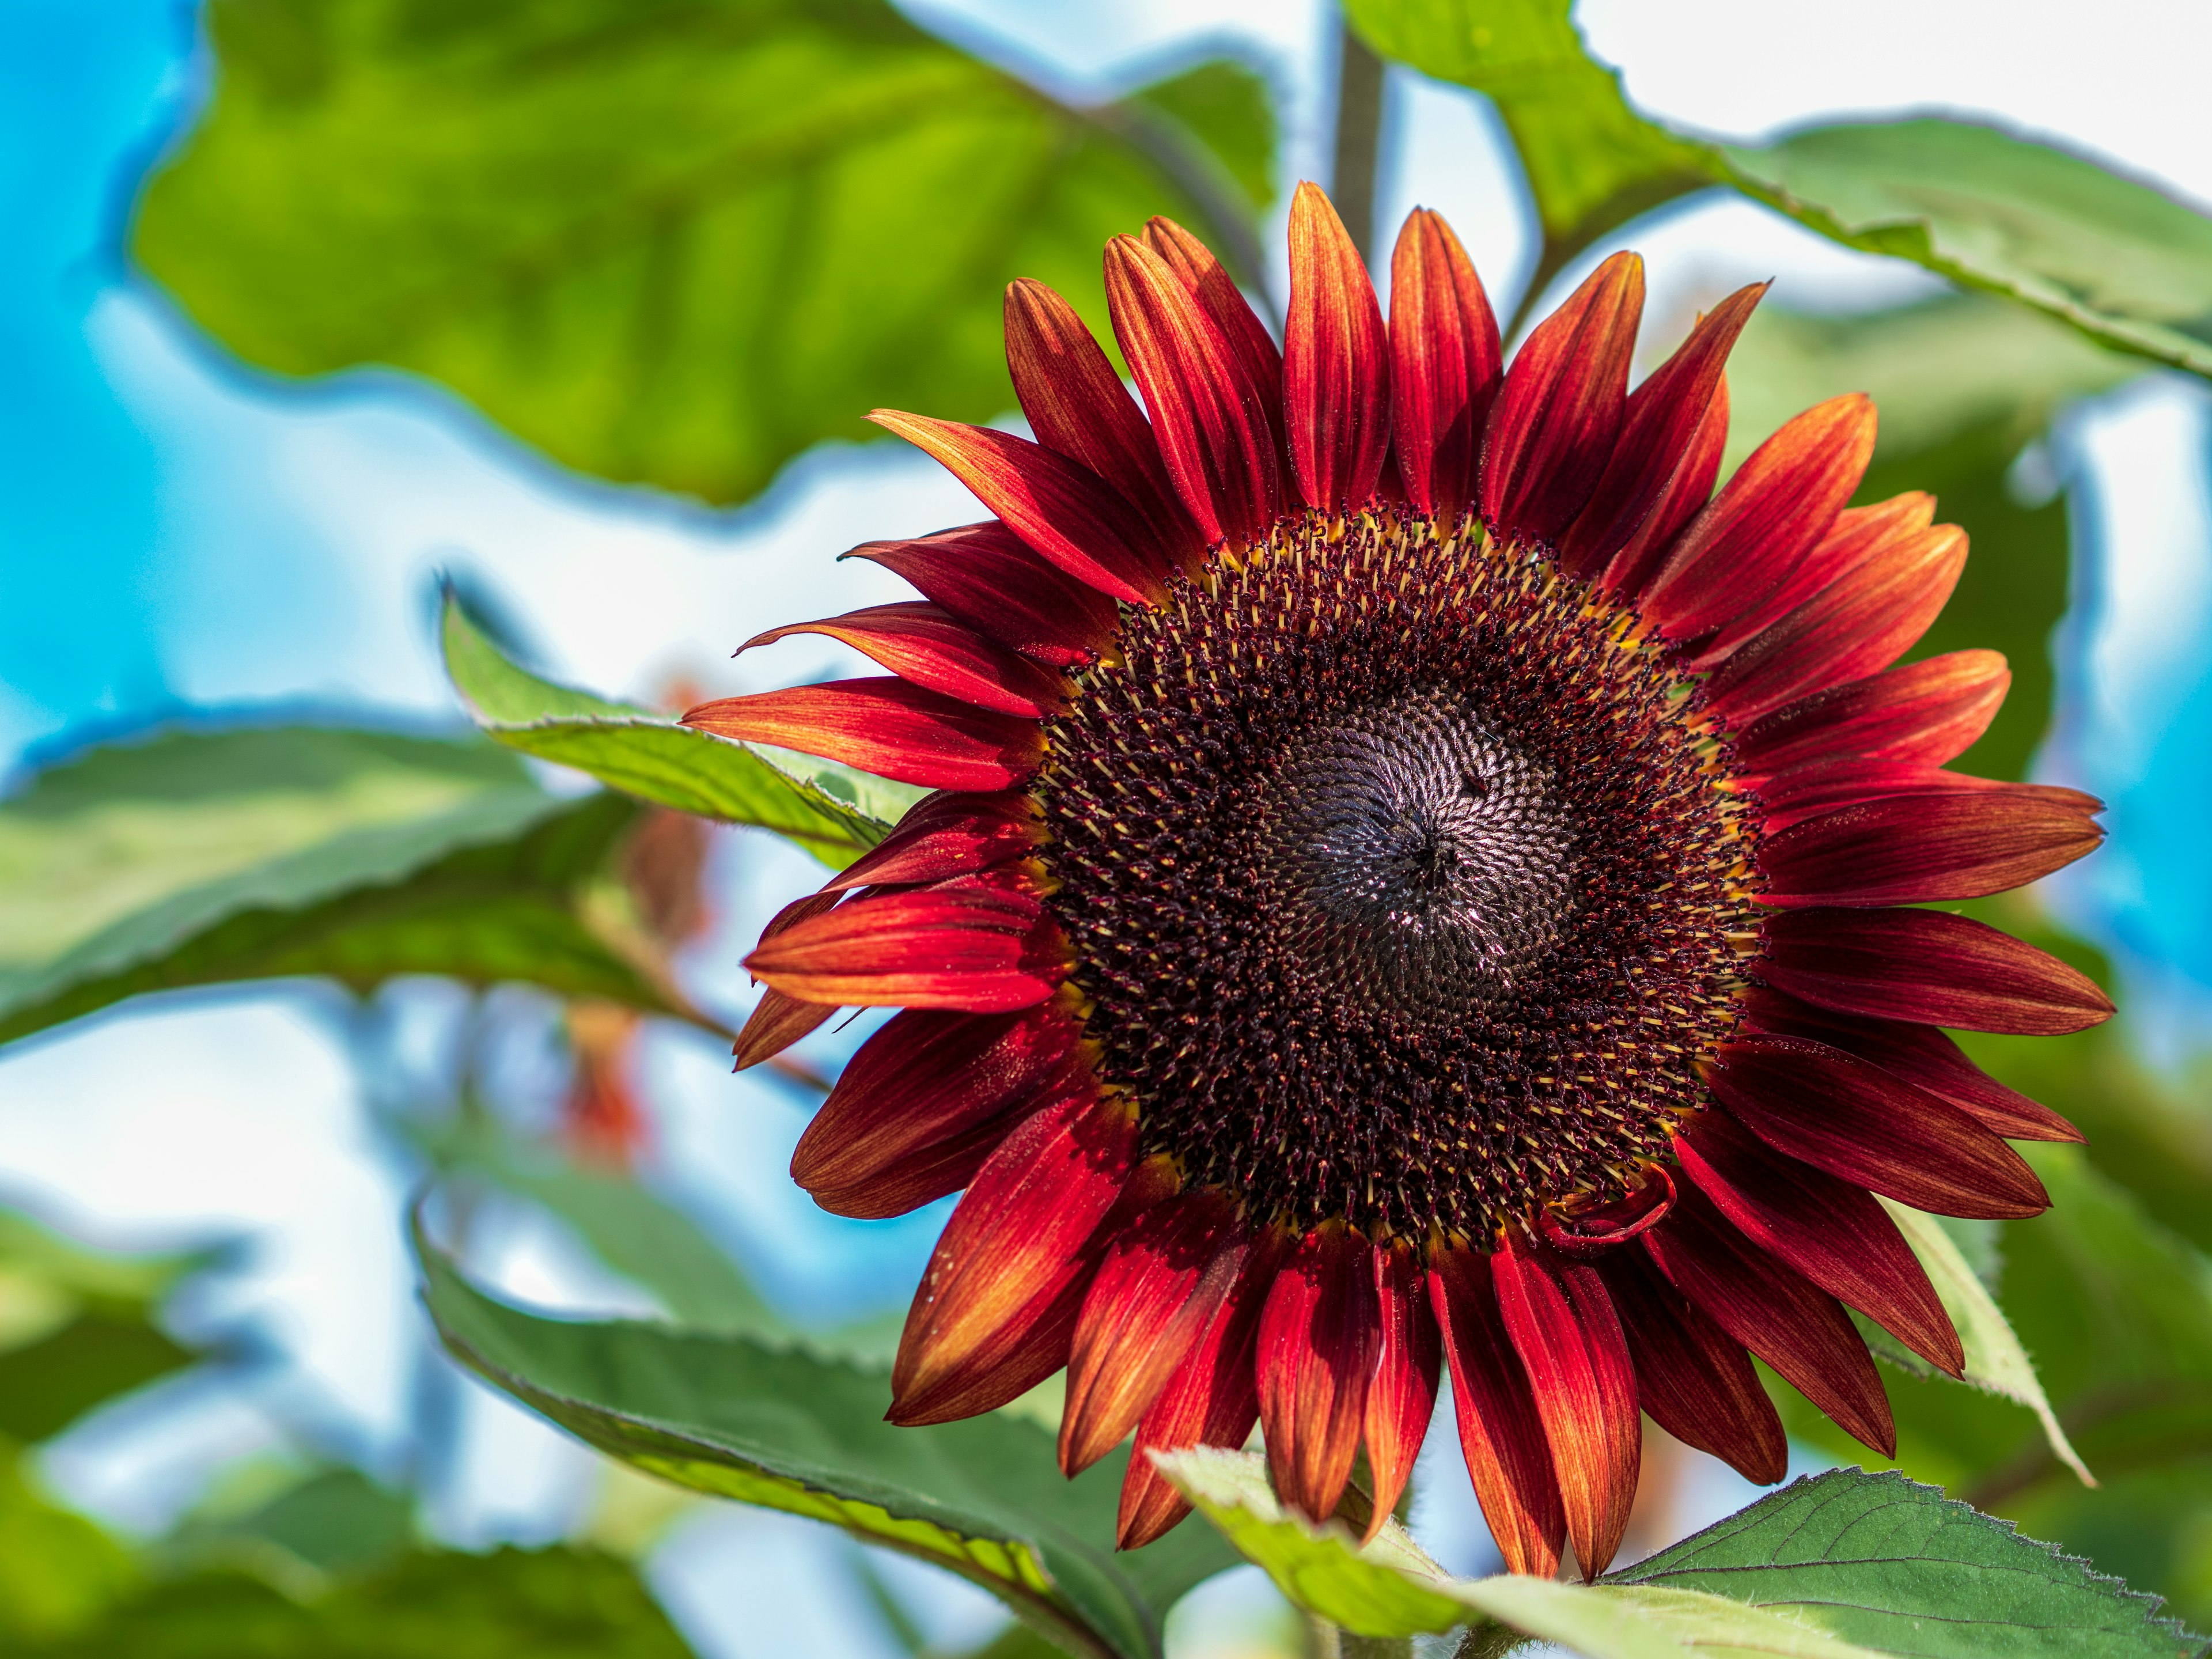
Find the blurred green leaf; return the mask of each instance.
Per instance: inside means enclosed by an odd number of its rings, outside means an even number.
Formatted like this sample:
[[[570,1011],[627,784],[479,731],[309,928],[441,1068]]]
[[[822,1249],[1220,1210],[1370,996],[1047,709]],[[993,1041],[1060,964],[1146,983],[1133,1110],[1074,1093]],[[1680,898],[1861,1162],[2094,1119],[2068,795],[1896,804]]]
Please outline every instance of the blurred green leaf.
[[[2212,216],[2086,157],[1984,125],[1934,118],[1843,124],[1803,131],[1762,149],[1730,148],[1725,152],[1735,181],[1756,198],[1845,245],[1907,258],[1970,287],[1998,294],[2055,317],[2111,347],[2212,376]]]
[[[50,1028],[143,993],[246,980],[321,975],[363,990],[399,974],[440,974],[481,984],[513,980],[696,1018],[671,987],[617,952],[584,914],[587,890],[637,811],[618,797],[558,799],[532,784],[519,759],[489,745],[331,729],[282,728],[216,732],[174,732],[92,753],[46,773],[0,809],[0,1042]]]
[[[820,760],[728,740],[633,706],[614,702],[544,680],[507,660],[449,593],[441,629],[448,672],[480,727],[507,746],[583,771],[618,789],[675,810],[767,829],[793,840],[835,868],[841,868],[880,842],[894,820],[924,792]]]
[[[25,1443],[46,1439],[99,1405],[192,1365],[198,1356],[146,1322],[88,1312],[40,1341],[0,1354],[0,1433]]]
[[[554,8],[505,3],[442,9],[400,0],[217,0],[207,15],[220,72],[209,115],[142,199],[137,254],[201,325],[253,364],[300,376],[381,362],[430,376],[568,466],[728,503],[756,495],[784,462],[824,438],[875,436],[860,418],[876,404],[986,421],[1013,405],[1000,336],[1000,289],[1018,275],[1044,279],[1103,324],[1100,246],[1159,211],[1187,220],[1235,263],[1251,246],[1249,136],[1215,155],[1224,109],[1257,101],[1215,76],[1096,112],[1071,109],[917,29],[882,0],[582,0]]]
[[[88,1625],[137,1583],[137,1571],[126,1549],[92,1522],[52,1504],[27,1484],[11,1449],[0,1446],[0,1651],[13,1652],[69,1634]]]
[[[1113,1551],[1114,1523],[1125,1452],[1116,1454],[1070,1483],[1059,1474],[1050,1432],[1004,1413],[928,1429],[899,1429],[882,1420],[890,1396],[884,1372],[736,1337],[688,1334],[638,1323],[582,1323],[536,1317],[482,1296],[434,1249],[421,1247],[428,1304],[450,1351],[487,1379],[611,1455],[682,1486],[830,1522],[867,1541],[901,1550],[970,1578],[1075,1653],[1138,1659],[1158,1655],[1164,1611],[1195,1583],[1233,1562],[1218,1539],[1191,1527],[1131,1555]]]

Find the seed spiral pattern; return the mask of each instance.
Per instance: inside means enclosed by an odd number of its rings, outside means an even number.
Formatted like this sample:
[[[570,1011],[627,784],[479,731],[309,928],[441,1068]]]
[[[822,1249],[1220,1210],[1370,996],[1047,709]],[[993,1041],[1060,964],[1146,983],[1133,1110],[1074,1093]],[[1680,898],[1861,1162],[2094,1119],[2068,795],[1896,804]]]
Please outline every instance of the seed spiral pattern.
[[[1670,1123],[1701,1103],[1696,1064],[1733,1026],[1739,944],[1750,936],[1750,835],[1685,679],[1665,651],[1637,638],[1634,616],[1562,577],[1542,555],[1386,507],[1334,524],[1314,514],[1285,521],[1266,544],[1222,560],[1158,610],[1125,611],[1117,658],[1085,672],[1072,709],[1047,725],[1048,769],[1042,784],[1054,911],[1073,948],[1102,1076],[1137,1101],[1144,1144],[1262,1216],[1304,1226],[1340,1214],[1370,1236],[1488,1235],[1508,1219],[1579,1194],[1616,1195],[1633,1164],[1668,1156]]]

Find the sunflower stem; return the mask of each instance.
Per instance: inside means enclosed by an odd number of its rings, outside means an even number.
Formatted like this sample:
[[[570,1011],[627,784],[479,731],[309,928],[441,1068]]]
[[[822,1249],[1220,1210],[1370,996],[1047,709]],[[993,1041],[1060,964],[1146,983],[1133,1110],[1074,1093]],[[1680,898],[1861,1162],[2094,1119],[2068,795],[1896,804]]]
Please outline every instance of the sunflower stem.
[[[1410,1659],[1413,1651],[1411,1637],[1385,1638],[1365,1637],[1346,1632],[1316,1615],[1309,1615],[1311,1639],[1310,1651],[1316,1659]]]
[[[1380,133],[1383,107],[1384,68],[1382,62],[1345,22],[1340,20],[1337,112],[1331,195],[1339,214],[1362,259],[1371,265]]]

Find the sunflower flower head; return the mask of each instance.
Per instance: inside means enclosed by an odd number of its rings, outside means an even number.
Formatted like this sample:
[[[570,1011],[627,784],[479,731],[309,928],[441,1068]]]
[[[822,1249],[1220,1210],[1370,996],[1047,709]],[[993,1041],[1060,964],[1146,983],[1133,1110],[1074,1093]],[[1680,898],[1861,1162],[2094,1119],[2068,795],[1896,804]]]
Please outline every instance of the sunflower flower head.
[[[714,732],[819,753],[934,790],[875,851],[772,921],[746,965],[768,988],[738,1051],[751,1064],[853,1005],[902,1008],[861,1048],[799,1146],[794,1176],[835,1212],[884,1218],[964,1188],[917,1293],[894,1369],[895,1421],[931,1424],[995,1408],[1066,1367],[1060,1461],[1073,1474],[1134,1434],[1120,1516],[1124,1546],[1153,1540],[1186,1513],[1146,1453],[1262,1436],[1278,1492],[1313,1517],[1336,1512],[1364,1449],[1372,1527],[1403,1492],[1448,1366],[1468,1474],[1509,1566],[1550,1574],[1568,1545],[1588,1577],[1613,1556],[1638,1482],[1639,1413],[1762,1483],[1783,1475],[1785,1443],[1753,1353],[1869,1446],[1894,1451],[1889,1404],[1848,1307],[1955,1376],[1960,1341],[1881,1199],[1950,1216],[2026,1217],[2046,1197],[2007,1139],[2078,1139],[2062,1118],[1982,1075],[1938,1028],[2061,1033],[2110,1014],[2094,985],[2022,942],[1927,903],[1988,895],[2051,872],[2097,844],[2093,799],[1943,770],[1988,726],[2008,681],[1996,653],[1971,650],[1895,666],[1948,598],[1967,549],[1924,495],[1848,508],[1873,450],[1873,405],[1846,395],[1789,422],[1714,493],[1729,416],[1723,362],[1762,289],[1732,295],[1632,392],[1642,265],[1617,254],[1531,333],[1509,365],[1475,270],[1441,218],[1415,211],[1395,246],[1389,320],[1334,210],[1306,185],[1291,216],[1291,307],[1280,349],[1204,246],[1165,220],[1105,251],[1112,327],[1142,407],[1068,305],[1034,282],[1007,291],[1008,363],[1035,441],[912,415],[874,417],[942,461],[995,515],[979,525],[858,549],[925,597],[797,628],[842,639],[892,674],[707,703],[686,719]]]

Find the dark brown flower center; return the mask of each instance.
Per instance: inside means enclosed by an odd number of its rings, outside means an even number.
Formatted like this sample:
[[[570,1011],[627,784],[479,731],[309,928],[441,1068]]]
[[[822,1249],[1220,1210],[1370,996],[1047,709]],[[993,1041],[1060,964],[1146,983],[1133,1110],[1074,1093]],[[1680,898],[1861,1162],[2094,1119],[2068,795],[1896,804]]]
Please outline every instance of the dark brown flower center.
[[[1731,1025],[1749,849],[1711,750],[1691,721],[1691,690],[1662,650],[1635,640],[1632,617],[1559,576],[1545,557],[1388,511],[1335,526],[1309,516],[1212,569],[1158,610],[1124,611],[1118,659],[1085,673],[1074,708],[1048,725],[1048,766],[1038,790],[1051,834],[1052,906],[1073,945],[1103,1075],[1138,1101],[1145,1143],[1264,1214],[1304,1224],[1340,1214],[1370,1232],[1487,1234],[1507,1218],[1577,1194],[1617,1194],[1637,1161],[1668,1156],[1668,1124],[1703,1099],[1694,1063]]]

